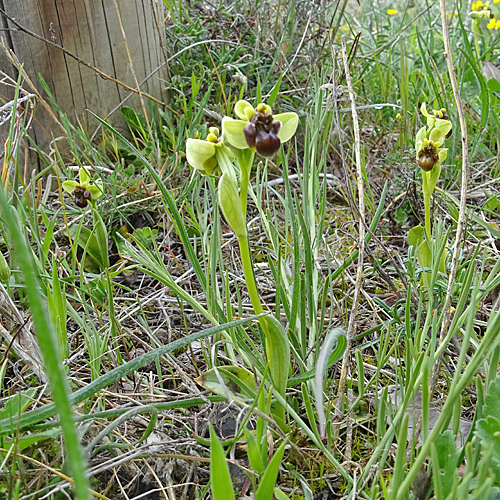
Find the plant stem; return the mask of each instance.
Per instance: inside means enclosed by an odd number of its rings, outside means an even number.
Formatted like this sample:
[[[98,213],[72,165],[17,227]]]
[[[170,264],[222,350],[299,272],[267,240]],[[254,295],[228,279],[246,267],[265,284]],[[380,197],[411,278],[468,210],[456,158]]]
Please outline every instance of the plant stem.
[[[425,228],[427,236],[430,242],[431,234],[431,195],[428,188],[428,176],[427,172],[422,171],[422,178],[423,184],[422,188],[424,200],[425,218]]]
[[[249,247],[248,237],[237,238],[240,249],[243,270],[248,291],[252,306],[256,314],[260,314],[264,312],[259,296],[256,284]],[[266,325],[264,321],[260,321],[262,326]]]
[[[424,195],[425,218],[425,227],[427,235],[430,241],[431,233],[431,218],[430,214],[431,196],[429,195]]]

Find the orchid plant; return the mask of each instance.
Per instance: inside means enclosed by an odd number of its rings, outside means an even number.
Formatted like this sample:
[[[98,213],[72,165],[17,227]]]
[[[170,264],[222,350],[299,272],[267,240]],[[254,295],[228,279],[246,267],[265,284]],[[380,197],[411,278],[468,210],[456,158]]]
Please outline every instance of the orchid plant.
[[[236,119],[224,117],[222,121],[222,135],[218,128],[210,128],[206,140],[188,139],[186,146],[186,155],[188,163],[202,174],[220,176],[218,187],[218,200],[226,221],[238,240],[244,274],[250,299],[255,313],[260,314],[264,312],[256,284],[249,244],[246,218],[247,214],[247,199],[251,168],[256,154],[265,158],[273,157],[279,150],[282,144],[292,138],[298,126],[298,115],[292,112],[274,115],[269,105],[262,103],[255,108],[245,100],[240,100],[235,107]],[[290,363],[290,350],[287,335],[281,324],[272,315],[259,317],[259,322],[265,337],[267,360],[272,383],[281,396],[285,397]],[[280,425],[285,426],[285,408],[279,405],[273,414]]]
[[[432,253],[428,243],[431,239],[432,230],[431,223],[431,198],[438,182],[441,171],[441,165],[447,157],[448,149],[442,147],[446,139],[450,137],[452,132],[452,125],[445,109],[433,110],[429,113],[424,102],[421,107],[421,111],[426,119],[426,124],[417,132],[415,145],[416,151],[416,162],[422,170],[422,188],[424,200],[425,220],[425,229],[420,226],[412,228],[408,234],[409,243],[415,247],[420,264],[425,267],[432,267]],[[445,262],[445,254],[443,253],[440,264],[440,270],[444,272]]]
[[[441,110],[433,110],[431,115],[428,111],[424,102],[421,107],[421,111],[427,120],[427,124],[418,131],[416,137],[416,147],[417,163],[422,170],[423,189],[425,210],[425,226],[429,239],[431,235],[430,204],[431,197],[437,184],[441,171],[441,164],[447,157],[447,148],[441,148],[447,138],[451,137],[452,125],[443,107]]]
[[[98,268],[106,270],[109,266],[108,241],[108,235],[106,227],[96,207],[96,200],[100,198],[103,194],[103,188],[102,181],[98,180],[91,182],[90,176],[84,168],[79,168],[78,180],[70,180],[63,182],[62,187],[64,191],[74,196],[74,202],[77,207],[84,209],[90,206],[92,214],[94,226],[94,230],[91,232],[82,228],[79,232],[78,243],[81,247],[89,252],[95,259],[98,264]]]

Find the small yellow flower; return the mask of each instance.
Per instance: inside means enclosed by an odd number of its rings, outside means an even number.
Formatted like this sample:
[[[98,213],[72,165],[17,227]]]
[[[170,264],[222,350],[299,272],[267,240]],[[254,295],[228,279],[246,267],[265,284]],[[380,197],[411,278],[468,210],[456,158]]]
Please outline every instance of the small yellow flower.
[[[399,12],[395,9],[388,9],[387,12],[388,15],[397,15],[398,13]]]
[[[499,3],[500,3],[500,0],[493,0],[493,2],[494,4]]]
[[[488,29],[493,29],[498,30],[500,27],[500,19],[494,20],[496,19],[490,19],[490,20],[487,26]]]
[[[482,0],[476,0],[478,1],[472,3],[472,11],[478,11],[489,10],[489,8],[490,2],[484,2],[483,4]],[[496,3],[500,0],[494,0],[494,3]]]

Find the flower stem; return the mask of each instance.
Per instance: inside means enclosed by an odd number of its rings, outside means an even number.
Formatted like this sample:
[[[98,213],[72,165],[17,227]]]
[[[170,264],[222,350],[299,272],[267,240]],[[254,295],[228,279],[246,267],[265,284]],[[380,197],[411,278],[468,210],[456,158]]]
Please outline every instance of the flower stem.
[[[248,239],[248,237],[238,238],[238,244],[239,244],[243,270],[249,295],[255,314],[260,314],[264,312],[259,296],[254,275]],[[260,321],[261,325],[265,325],[265,321]]]
[[[429,192],[428,172],[422,172],[422,178],[423,184],[422,188],[424,200],[425,218],[425,228],[427,236],[430,242],[431,234],[431,193]]]
[[[430,214],[431,196],[429,195],[424,195],[425,220],[425,227],[428,238],[430,239],[431,235],[431,218]]]

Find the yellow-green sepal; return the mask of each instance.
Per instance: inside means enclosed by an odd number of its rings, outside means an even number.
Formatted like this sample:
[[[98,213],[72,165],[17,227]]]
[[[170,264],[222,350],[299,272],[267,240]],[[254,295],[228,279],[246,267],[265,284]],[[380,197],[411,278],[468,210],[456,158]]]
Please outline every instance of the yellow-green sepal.
[[[78,182],[74,181],[65,181],[64,183],[63,181],[62,187],[65,192],[72,193],[78,185]]]
[[[189,138],[186,143],[186,155],[188,163],[194,168],[204,175],[211,175],[217,167],[216,150],[216,144],[212,142]]]
[[[278,133],[278,136],[281,142],[286,142],[292,138],[296,131],[298,124],[298,115],[293,112],[289,112],[276,115],[274,115],[274,121],[278,121],[281,122],[281,127]]]
[[[243,130],[246,125],[248,125],[248,121],[239,120],[235,120],[229,117],[224,117],[222,121],[223,140],[229,142],[230,145],[237,149],[248,149],[249,147],[244,135]]]

